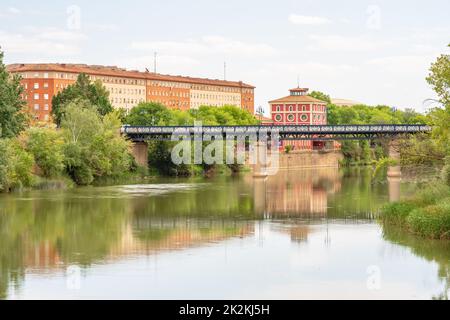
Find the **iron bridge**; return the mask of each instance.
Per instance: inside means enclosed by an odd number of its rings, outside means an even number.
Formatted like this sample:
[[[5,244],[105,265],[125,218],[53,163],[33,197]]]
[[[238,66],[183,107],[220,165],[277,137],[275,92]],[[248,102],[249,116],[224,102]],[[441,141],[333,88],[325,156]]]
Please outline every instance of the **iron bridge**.
[[[422,124],[412,125],[397,125],[383,124],[381,125],[284,125],[228,126],[130,126],[126,125],[121,128],[121,133],[127,136],[132,142],[141,142],[155,140],[159,141],[170,140],[172,136],[189,136],[195,139],[203,139],[204,136],[214,136],[221,135],[223,138],[237,136],[256,136],[258,140],[261,138],[271,139],[272,135],[277,134],[280,140],[309,140],[313,141],[336,140],[371,140],[387,138],[391,139],[395,137],[421,133],[431,132],[431,127]]]

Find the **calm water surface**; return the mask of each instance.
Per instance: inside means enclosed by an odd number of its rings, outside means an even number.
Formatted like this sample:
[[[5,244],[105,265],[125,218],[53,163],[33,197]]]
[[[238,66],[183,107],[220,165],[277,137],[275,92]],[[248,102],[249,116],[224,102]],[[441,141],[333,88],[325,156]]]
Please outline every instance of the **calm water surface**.
[[[360,299],[397,298],[418,299],[447,298],[450,278],[450,242],[423,240],[394,229],[383,229],[376,220],[379,209],[385,203],[405,196],[416,188],[417,177],[413,174],[405,177],[402,181],[374,178],[368,170],[339,171],[335,169],[312,170],[284,171],[266,181],[254,180],[249,176],[216,178],[207,180],[155,180],[148,184],[82,188],[68,191],[38,191],[0,196],[0,298],[13,299],[224,299]]]

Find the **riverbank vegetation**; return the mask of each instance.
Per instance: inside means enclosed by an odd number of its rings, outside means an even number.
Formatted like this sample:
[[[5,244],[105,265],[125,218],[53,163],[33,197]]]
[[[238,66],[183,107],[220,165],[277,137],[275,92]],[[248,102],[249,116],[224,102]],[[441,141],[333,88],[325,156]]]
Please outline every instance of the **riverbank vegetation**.
[[[362,104],[351,106],[338,106],[332,103],[330,97],[326,94],[314,90],[310,95],[316,98],[327,102],[328,114],[328,124],[333,125],[346,125],[350,124],[359,125],[396,124],[423,124],[428,122],[427,116],[419,113],[411,109],[399,110],[385,105],[371,106]],[[388,157],[388,141],[379,139],[371,142],[366,140],[358,141],[353,141],[347,140],[341,141],[341,148],[344,158],[341,165],[346,166],[371,165]]]
[[[427,115],[427,123],[433,126],[433,134],[419,137],[403,144],[404,157],[411,163],[444,164],[441,176],[433,181],[419,187],[419,191],[412,197],[403,201],[387,205],[383,208],[381,217],[384,224],[391,224],[398,225],[412,232],[425,237],[441,239],[450,239],[450,55],[442,55],[432,65],[427,80],[434,90],[439,98],[438,103],[442,106],[432,109]]]
[[[3,62],[3,53],[0,52],[0,127],[0,192],[33,187],[37,188],[68,187],[72,185],[88,185],[97,180],[119,179],[134,175],[147,176],[149,172],[138,166],[131,155],[131,142],[120,134],[120,128],[123,124],[136,125],[192,125],[197,121],[201,121],[202,125],[247,125],[259,123],[255,116],[246,111],[234,106],[213,107],[203,106],[198,109],[185,111],[169,109],[159,103],[142,103],[132,109],[128,114],[123,110],[114,109],[110,102],[109,93],[100,81],[92,82],[86,74],[80,74],[76,82],[54,96],[52,102],[52,119],[54,123],[39,123],[28,112],[20,77],[8,73]],[[176,142],[149,142],[149,163],[150,173],[173,176],[209,175],[217,173],[230,173],[242,170],[242,166],[211,164],[174,165],[171,159],[171,150]]]
[[[0,52],[0,140],[0,192],[7,192],[12,190],[32,187],[41,188],[58,188],[70,186],[75,183],[79,185],[89,185],[97,178],[118,176],[137,168],[130,154],[131,143],[120,135],[120,112],[110,108],[107,90],[98,83],[92,84],[84,75],[80,75],[77,82],[63,91],[55,97],[57,108],[53,110],[59,126],[47,123],[39,123],[30,118],[19,77],[9,75],[3,62],[3,53]]]
[[[127,125],[138,126],[150,126],[154,125],[169,126],[173,126],[194,125],[195,123],[203,125],[255,125],[260,123],[255,117],[247,111],[232,105],[220,107],[202,106],[197,109],[191,109],[186,111],[169,109],[158,103],[146,102],[140,104],[132,109],[124,121]],[[208,164],[204,162],[196,165],[193,160],[188,164],[175,165],[171,159],[171,153],[174,146],[179,142],[165,141],[151,141],[149,144],[149,167],[157,173],[162,175],[177,176],[209,175],[217,173],[224,174],[229,174],[240,171],[245,170],[244,166],[233,164]],[[205,147],[209,142],[202,142]],[[195,152],[191,152],[192,159]],[[226,158],[226,150],[224,156]]]

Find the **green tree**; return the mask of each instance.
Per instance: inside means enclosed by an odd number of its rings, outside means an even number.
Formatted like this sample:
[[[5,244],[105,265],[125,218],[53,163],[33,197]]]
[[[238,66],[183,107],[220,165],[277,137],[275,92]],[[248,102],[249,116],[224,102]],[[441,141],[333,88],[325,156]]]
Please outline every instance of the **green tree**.
[[[331,100],[330,96],[322,92],[318,91],[313,91],[308,95],[310,96],[317,99],[327,102],[329,104],[331,104]]]
[[[64,142],[60,133],[53,129],[43,128],[30,128],[24,133],[23,138],[26,150],[33,155],[36,163],[41,170],[44,177],[57,177],[63,172],[64,168],[63,144]]]
[[[26,103],[22,96],[23,92],[23,88],[20,83],[20,78],[17,74],[12,76],[7,72],[6,67],[3,62],[4,53],[0,50],[0,127],[0,138],[10,138],[18,135],[25,127],[28,121],[28,117],[26,111]]]
[[[433,63],[430,69],[430,73],[427,79],[428,82],[439,97],[441,103],[448,108],[450,107],[450,55],[446,54],[443,54]],[[450,43],[448,46],[450,47]]]
[[[95,108],[100,115],[103,116],[114,110],[109,100],[109,93],[99,80],[93,83],[92,83],[86,74],[80,74],[78,77],[76,82],[63,90],[53,97],[52,102],[52,114],[57,125],[60,125],[65,112],[65,108],[69,103],[80,99],[89,101]]]
[[[125,122],[127,125],[138,126],[156,126],[167,125],[171,123],[172,117],[171,112],[163,105],[159,103],[151,102],[145,102],[139,104],[131,110],[127,117],[126,116]]]
[[[64,150],[64,160],[67,173],[71,176],[76,183],[82,185],[86,185],[92,183],[95,178],[106,176],[118,176],[129,171],[131,164],[131,158],[129,154],[130,148],[130,144],[120,133],[121,122],[116,111],[101,117],[94,106],[85,100],[78,100],[67,105],[61,124],[65,141]]]
[[[13,139],[0,139],[0,191],[7,192],[13,189],[32,186],[33,181],[33,169],[34,161],[33,156],[25,151],[17,137]]]

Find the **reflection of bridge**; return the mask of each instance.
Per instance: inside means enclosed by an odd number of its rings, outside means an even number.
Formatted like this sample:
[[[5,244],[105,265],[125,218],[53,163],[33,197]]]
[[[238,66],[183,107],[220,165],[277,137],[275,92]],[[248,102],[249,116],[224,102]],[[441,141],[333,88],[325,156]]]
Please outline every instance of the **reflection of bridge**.
[[[122,127],[122,133],[128,136],[133,142],[141,142],[151,140],[170,140],[172,135],[197,135],[202,137],[206,135],[239,136],[256,136],[259,140],[262,136],[270,138],[272,134],[278,134],[280,140],[352,140],[386,138],[390,138],[401,135],[428,132],[432,129],[425,125],[288,125],[284,126],[276,125],[265,125],[263,126],[126,126]]]

